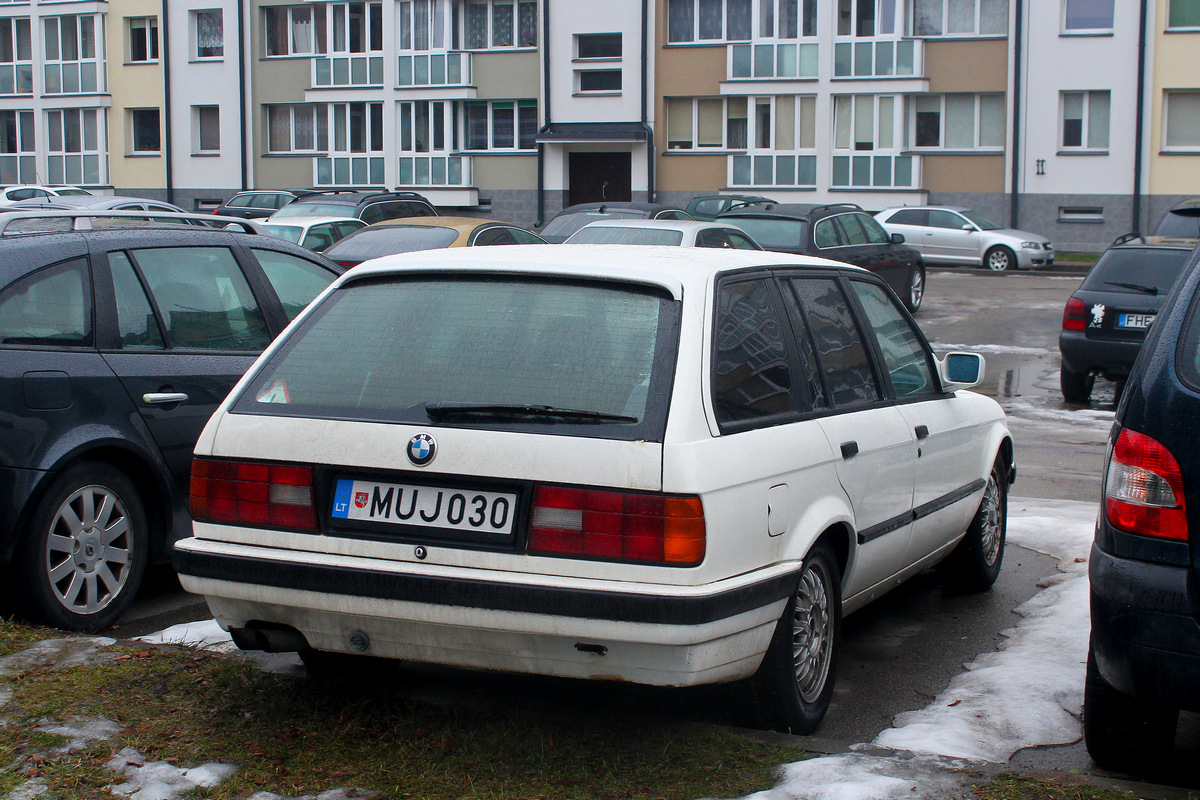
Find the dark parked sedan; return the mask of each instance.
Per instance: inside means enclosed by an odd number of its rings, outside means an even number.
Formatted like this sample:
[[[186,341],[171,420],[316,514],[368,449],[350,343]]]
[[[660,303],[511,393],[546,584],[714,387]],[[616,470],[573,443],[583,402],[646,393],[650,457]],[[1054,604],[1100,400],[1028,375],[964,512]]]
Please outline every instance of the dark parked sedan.
[[[1110,434],[1102,504],[1089,564],[1091,635],[1084,698],[1084,727],[1087,750],[1099,764],[1113,769],[1140,768],[1172,752],[1179,710],[1200,711],[1200,619],[1195,588],[1200,582],[1200,562],[1191,532],[1200,532],[1200,366],[1200,254],[1192,254],[1160,310],[1132,370]]]
[[[1101,255],[1080,286],[1068,299],[1064,312],[1059,342],[1061,356],[1060,383],[1063,399],[1073,403],[1089,402],[1096,375],[1100,375],[1119,384],[1128,376],[1149,328],[1192,250],[1192,245],[1185,242],[1126,236],[1121,238]]]
[[[581,228],[594,221],[602,219],[651,219],[692,220],[692,216],[682,209],[671,206],[654,203],[630,202],[593,202],[568,206],[551,219],[539,232],[543,239],[550,243],[561,243]]]
[[[321,256],[276,238],[233,230],[150,223],[72,231],[6,234],[21,218],[5,215],[0,235],[0,413],[4,430],[0,452],[0,588],[26,617],[69,630],[98,631],[112,624],[133,600],[148,562],[164,561],[173,541],[191,532],[187,503],[193,447],[207,419],[258,354],[341,270]],[[46,212],[63,216],[68,225],[78,212]],[[272,390],[286,397],[287,387]]]

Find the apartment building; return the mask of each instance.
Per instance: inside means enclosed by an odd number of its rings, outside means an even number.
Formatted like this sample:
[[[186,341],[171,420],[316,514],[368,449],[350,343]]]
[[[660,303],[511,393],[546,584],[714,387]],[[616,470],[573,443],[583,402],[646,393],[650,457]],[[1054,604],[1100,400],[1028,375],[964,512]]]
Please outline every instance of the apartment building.
[[[1124,231],[1147,228],[1175,200],[1200,193],[1200,0],[612,0],[601,4],[555,0],[88,0],[0,0],[0,178],[7,182],[62,182],[160,197],[187,207],[207,207],[243,188],[369,187],[420,191],[442,208],[536,225],[569,203],[608,199],[684,203],[696,194],[724,191],[761,194],[791,202],[855,202],[869,209],[926,202],[970,205],[996,220],[1049,234],[1061,249],[1097,249]]]

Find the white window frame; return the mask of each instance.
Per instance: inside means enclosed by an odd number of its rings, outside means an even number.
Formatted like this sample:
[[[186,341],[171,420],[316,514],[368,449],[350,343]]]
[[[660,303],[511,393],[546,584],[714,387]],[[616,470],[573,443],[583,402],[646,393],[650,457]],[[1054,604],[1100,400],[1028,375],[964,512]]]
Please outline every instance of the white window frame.
[[[134,64],[155,64],[159,62],[160,56],[159,28],[157,17],[144,16],[126,18],[126,54],[127,63]],[[146,57],[138,58],[135,53],[135,45],[140,44]]]
[[[193,153],[209,155],[219,153],[221,136],[220,125],[220,109],[218,105],[193,105],[192,110],[192,121],[194,134],[193,141]],[[206,121],[205,116],[215,115],[215,119],[210,124],[215,124],[216,142],[205,142]]]
[[[1009,4],[1019,0],[912,0],[908,17],[908,26],[912,36],[924,38],[964,38],[999,37],[1008,36]],[[926,4],[938,6],[937,32],[923,29],[916,23],[920,6]],[[959,3],[972,4],[973,23],[971,29],[948,31],[956,19],[954,11],[963,8]],[[989,12],[989,18],[1003,21],[1003,29],[982,31],[982,24],[985,10]]]
[[[1115,24],[1115,0],[1107,0],[1109,7],[1109,16],[1108,25],[1085,27],[1068,27],[1069,9],[1074,3],[1085,2],[1090,2],[1094,0],[1063,0],[1061,12],[1061,30],[1064,35],[1083,35],[1112,32]]]
[[[43,76],[46,94],[83,94],[102,93],[107,90],[105,75],[105,41],[104,18],[102,14],[72,14],[43,18]],[[62,30],[66,24],[74,28],[73,37],[77,52],[75,57],[64,59]],[[67,91],[63,76],[73,68],[79,69],[80,87],[77,91]],[[86,67],[91,67],[94,72],[96,87],[92,89],[84,88],[83,75]],[[49,73],[58,71],[58,90],[51,90]],[[90,54],[86,52],[85,43],[92,45]]]
[[[446,155],[457,149],[454,125],[454,102],[449,100],[416,100],[398,102],[397,107],[397,141],[398,151],[405,155]]]
[[[1200,88],[1194,89],[1164,91],[1163,104],[1163,151],[1170,152],[1200,153],[1200,109]],[[1192,135],[1186,140],[1172,142],[1172,130],[1177,127],[1181,131],[1186,131]],[[1188,108],[1183,107],[1183,97],[1187,97]],[[1171,125],[1173,118],[1176,125]],[[1173,111],[1172,105],[1177,106]]]
[[[574,94],[581,96],[611,96],[623,94],[624,88],[624,71],[620,66],[607,69],[575,69],[574,74]],[[616,88],[584,88],[584,73],[616,73],[620,78],[620,85]]]
[[[126,108],[128,145],[127,154],[138,156],[150,156],[161,155],[163,143],[162,110],[156,107]],[[137,149],[137,124],[135,120],[140,114],[151,112],[156,115],[156,121],[158,137],[158,147],[154,149]]]
[[[1167,30],[1193,30],[1200,29],[1200,0],[1168,0],[1167,19]],[[1195,20],[1192,24],[1182,25],[1172,25],[1174,7],[1177,2],[1182,6],[1191,6],[1191,8],[1186,9],[1184,13],[1189,13]]]
[[[690,152],[702,153],[739,152],[772,152],[805,155],[816,155],[816,95],[798,94],[799,95],[682,97],[666,98],[667,132],[668,151],[675,153]],[[721,144],[700,144],[700,103],[720,103]],[[792,146],[779,148],[780,99],[785,97],[792,101]],[[673,138],[671,129],[672,105],[676,108],[675,113],[688,113],[690,117],[690,142],[684,147],[682,138]],[[770,147],[759,146],[761,132],[758,128],[757,106],[765,102],[770,105]],[[732,142],[730,109],[731,105],[740,106],[745,115],[731,118],[744,122],[744,128],[738,135],[739,142]]]
[[[536,141],[529,140],[526,146],[522,146],[521,137],[521,124],[523,117],[528,121],[531,114],[535,132],[537,127],[538,113],[536,100],[528,99],[514,99],[510,100],[464,101],[462,105],[462,131],[460,139],[463,151],[472,153],[521,152],[528,153],[536,150]],[[512,105],[512,144],[502,144],[497,135],[497,105]],[[471,111],[481,108],[485,109],[484,123],[486,127],[486,147],[482,149],[474,147],[469,128],[473,121]]]
[[[341,2],[325,3],[325,17],[328,28],[323,39],[328,45],[328,55],[349,55],[382,54],[384,47],[382,34],[377,47],[372,44],[372,19],[378,18],[382,30],[382,3],[377,0],[357,0],[353,2]],[[349,21],[351,6],[362,6],[362,16],[361,47],[352,49]]]
[[[461,39],[462,49],[474,51],[495,50],[525,50],[537,48],[538,40],[538,26],[540,22],[537,0],[468,0],[462,4]],[[474,21],[473,16],[476,12],[471,10],[486,6],[485,35],[486,43],[482,45],[473,38],[471,27]],[[512,6],[511,29],[506,25],[504,29],[497,25],[497,6]],[[533,23],[528,35],[522,39],[522,23],[523,15],[533,14]]]
[[[835,11],[836,20],[834,24],[836,36],[840,38],[865,38],[890,37],[899,33],[902,22],[897,16],[904,11],[905,3],[901,0],[837,0]],[[864,7],[871,9],[873,14],[873,31],[860,34],[854,27],[854,23]],[[839,29],[842,18],[841,11],[843,6],[847,7],[850,28],[849,32]]]
[[[0,172],[0,180],[6,183],[25,184],[38,182],[36,159],[37,142],[35,126],[35,112],[31,109],[0,109],[0,148],[7,148],[9,129],[11,124],[15,147],[11,152],[0,150],[0,162],[4,163],[6,175]]]
[[[0,88],[5,88],[10,83],[13,91],[4,91],[3,95],[27,95],[33,93],[32,23],[30,17],[0,17],[0,37],[9,51],[6,58],[0,51]]]
[[[326,6],[321,4],[273,6],[263,7],[263,52],[266,58],[308,57],[325,54],[327,47],[325,38],[327,22]],[[287,32],[287,40],[281,52],[272,52],[271,41],[271,18],[277,15],[285,15],[282,22]],[[307,27],[307,46],[297,46],[297,32],[302,30]]]
[[[1096,91],[1073,90],[1060,92],[1059,109],[1059,145],[1064,152],[1107,152],[1110,146],[1112,113],[1111,106],[1111,94],[1108,90]],[[1068,98],[1081,97],[1080,144],[1066,144],[1066,130]],[[1101,102],[1107,105],[1107,114],[1103,124],[1103,131],[1094,130],[1092,115],[1093,106]],[[1103,134],[1103,142],[1093,140]]]
[[[201,9],[191,12],[191,18],[192,40],[194,49],[192,55],[192,59],[200,61],[220,61],[224,59],[224,40],[223,9]],[[202,18],[213,14],[220,24],[221,36],[220,52],[215,54],[204,54],[200,51],[206,47],[201,42],[202,34]]]
[[[911,107],[908,139],[915,150],[928,151],[945,150],[958,152],[973,151],[1004,152],[1006,132],[1006,119],[1002,119],[994,134],[998,134],[998,141],[985,143],[984,130],[990,126],[990,120],[985,118],[988,111],[995,111],[998,103],[999,110],[1006,115],[1005,99],[1003,93],[951,93],[936,95],[915,95],[909,101]],[[948,114],[947,109],[948,99],[960,106],[969,97],[973,108],[971,112],[972,142],[968,145],[947,145]],[[932,101],[936,101],[938,118],[938,142],[934,145],[918,143],[918,114],[927,112],[921,109],[921,105],[927,105]]]
[[[269,104],[265,107],[266,121],[267,152],[273,154],[295,154],[312,155],[325,152],[328,148],[328,106],[322,102],[313,104]],[[296,133],[302,126],[311,131],[312,147],[297,147],[297,142],[301,137]],[[287,127],[287,148],[279,147],[279,135],[272,126]]]
[[[48,167],[47,172],[47,181],[52,184],[75,185],[101,185],[107,182],[105,154],[107,150],[105,135],[107,122],[102,108],[64,108],[47,110],[45,114],[45,136]],[[88,180],[84,166],[87,159],[94,159],[97,166],[94,180]],[[75,172],[71,162],[79,158],[79,173]]]
[[[396,26],[398,50],[402,52],[443,52],[450,49],[451,36],[450,23],[450,0],[401,0],[396,7]]]

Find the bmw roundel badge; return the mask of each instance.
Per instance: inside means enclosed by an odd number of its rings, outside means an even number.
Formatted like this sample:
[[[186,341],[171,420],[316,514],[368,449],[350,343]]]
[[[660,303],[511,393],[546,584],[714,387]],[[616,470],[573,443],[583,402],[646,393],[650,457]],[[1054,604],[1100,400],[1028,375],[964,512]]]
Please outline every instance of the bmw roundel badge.
[[[415,466],[427,466],[434,458],[437,451],[437,444],[433,437],[425,432],[411,438],[408,445],[408,457]]]

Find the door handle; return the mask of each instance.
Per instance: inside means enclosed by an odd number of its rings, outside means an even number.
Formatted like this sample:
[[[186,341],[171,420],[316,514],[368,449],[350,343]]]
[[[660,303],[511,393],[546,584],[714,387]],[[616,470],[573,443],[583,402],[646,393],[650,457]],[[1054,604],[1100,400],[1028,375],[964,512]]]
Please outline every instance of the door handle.
[[[920,439],[924,439],[928,438],[929,434],[929,428],[925,425],[917,425],[914,430],[917,438]]]
[[[187,393],[175,392],[160,392],[156,393],[145,393],[142,397],[143,401],[148,404],[174,404],[186,402],[189,399]]]
[[[840,448],[843,458],[847,459],[856,455],[859,453],[859,447],[857,441],[849,441],[841,444]]]

